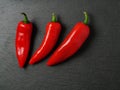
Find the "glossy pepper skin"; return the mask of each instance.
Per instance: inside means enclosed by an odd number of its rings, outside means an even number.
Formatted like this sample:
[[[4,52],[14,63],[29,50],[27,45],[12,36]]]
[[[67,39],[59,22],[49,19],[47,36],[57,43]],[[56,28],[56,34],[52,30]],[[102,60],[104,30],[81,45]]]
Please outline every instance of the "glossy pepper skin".
[[[46,28],[46,32],[43,40],[41,44],[37,50],[33,55],[29,62],[30,65],[31,63],[31,65],[40,61],[46,56],[48,55],[55,45],[57,41],[61,31],[61,24],[60,23],[56,21],[56,17],[55,14],[52,14],[52,21],[47,24]]]
[[[21,13],[24,15],[24,20],[19,22],[17,27],[16,36],[15,47],[16,45],[16,54],[18,61],[20,69],[21,68],[23,68],[25,64],[29,51],[30,46],[30,42],[31,38],[32,30],[33,27],[31,22],[29,22],[29,21],[26,14],[25,13]]]
[[[88,21],[88,17],[86,12],[84,12],[85,16],[85,18],[84,22],[79,22],[77,23],[66,37],[64,40],[56,50],[50,58],[47,63],[48,66],[50,66],[58,64],[66,60],[79,50],[80,48],[86,40],[88,38],[90,31],[88,25],[87,26]]]

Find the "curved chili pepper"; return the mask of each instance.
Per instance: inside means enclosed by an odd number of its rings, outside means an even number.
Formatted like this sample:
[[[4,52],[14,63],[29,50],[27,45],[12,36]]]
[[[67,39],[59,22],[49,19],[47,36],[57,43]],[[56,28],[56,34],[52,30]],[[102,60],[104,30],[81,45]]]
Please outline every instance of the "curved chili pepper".
[[[69,33],[61,44],[56,50],[50,58],[47,63],[48,66],[50,66],[58,64],[66,60],[76,52],[78,51],[87,38],[88,38],[89,34],[90,31],[88,25],[87,27],[88,20],[88,16],[86,12],[84,12],[85,16],[85,18],[84,22],[78,22],[73,28],[70,33]]]
[[[60,34],[61,28],[61,24],[58,22],[57,21],[55,14],[52,14],[52,21],[47,24],[46,28],[46,32],[43,40],[41,44],[37,50],[33,55],[31,59],[30,60],[29,64],[31,64],[31,65],[40,61],[46,56],[48,55],[51,50],[52,50],[56,43]]]
[[[24,65],[26,61],[29,51],[30,45],[30,41],[32,32],[32,28],[33,28],[31,21],[30,23],[29,21],[26,14],[25,13],[21,13],[24,15],[24,20],[19,22],[17,27],[16,36],[16,43],[15,41],[16,47],[16,55],[18,59],[19,65],[21,68],[25,66]]]

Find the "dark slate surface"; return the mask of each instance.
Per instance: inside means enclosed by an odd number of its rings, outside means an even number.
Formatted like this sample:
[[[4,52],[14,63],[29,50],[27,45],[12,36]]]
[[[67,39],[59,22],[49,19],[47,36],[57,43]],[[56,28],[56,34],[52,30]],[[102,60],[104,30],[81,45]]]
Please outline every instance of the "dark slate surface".
[[[0,0],[0,90],[120,90],[120,18],[120,0]],[[45,33],[45,28],[46,24],[51,18],[51,13],[54,12],[59,16],[59,21],[63,24],[62,33],[57,45],[61,42],[76,22],[81,21],[84,19],[83,11],[85,10],[89,13],[90,21],[91,34],[89,38],[80,50],[72,57],[66,62],[56,66],[50,67],[46,66],[46,63],[49,57],[52,53],[41,62],[33,66],[27,65],[25,69],[20,69],[18,66],[16,57],[15,52],[15,39],[16,27],[18,22],[23,19],[23,16],[19,14],[22,12],[26,12],[29,18],[34,24],[33,38],[32,41],[30,55],[35,51],[41,42]]]

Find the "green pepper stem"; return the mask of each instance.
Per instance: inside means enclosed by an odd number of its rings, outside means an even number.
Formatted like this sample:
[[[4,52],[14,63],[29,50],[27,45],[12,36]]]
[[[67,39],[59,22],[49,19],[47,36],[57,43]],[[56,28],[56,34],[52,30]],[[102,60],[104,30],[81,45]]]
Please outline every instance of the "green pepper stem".
[[[55,13],[52,13],[52,22],[56,22],[57,20]]]
[[[88,16],[87,12],[84,12],[84,14],[85,18],[83,22],[84,24],[88,24]]]
[[[29,21],[27,15],[24,13],[20,13],[23,15],[24,15],[23,23],[24,22],[25,23],[29,23]]]

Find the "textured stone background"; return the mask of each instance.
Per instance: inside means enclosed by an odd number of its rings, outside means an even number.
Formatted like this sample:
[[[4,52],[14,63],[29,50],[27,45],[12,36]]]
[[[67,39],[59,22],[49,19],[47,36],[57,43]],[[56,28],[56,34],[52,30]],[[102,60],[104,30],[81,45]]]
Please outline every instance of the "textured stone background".
[[[120,90],[120,0],[0,0],[0,90]],[[47,22],[51,20],[51,13],[54,12],[58,15],[58,19],[62,24],[62,33],[60,38],[56,46],[57,47],[59,43],[63,40],[67,33],[69,32],[76,22],[81,21],[84,19],[83,11],[85,10],[89,13],[90,21],[91,34],[89,38],[80,50],[72,57],[66,62],[53,67],[46,66],[46,63],[49,57],[52,53],[41,62],[33,66],[26,65],[25,69],[20,69],[18,66],[16,57],[15,52],[15,39],[16,27],[18,22],[24,18],[20,13],[22,12],[26,12],[29,18],[34,24],[33,38],[32,41],[30,55],[37,49],[42,40],[45,33],[45,27]]]

